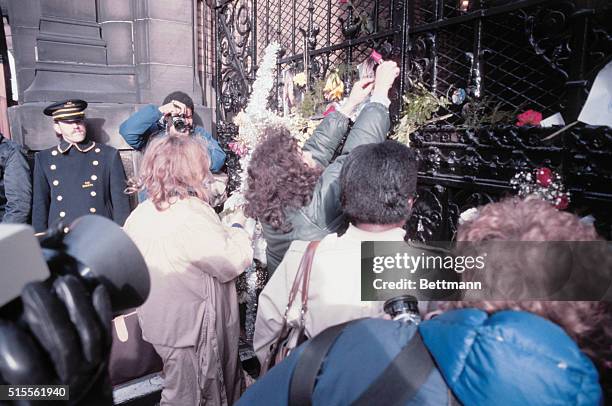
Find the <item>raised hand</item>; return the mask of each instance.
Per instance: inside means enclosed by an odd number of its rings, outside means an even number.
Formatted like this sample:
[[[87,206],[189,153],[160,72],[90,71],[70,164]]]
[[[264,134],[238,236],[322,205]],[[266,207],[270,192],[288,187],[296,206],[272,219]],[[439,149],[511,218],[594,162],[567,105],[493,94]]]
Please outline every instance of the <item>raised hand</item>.
[[[374,87],[374,78],[365,78],[354,83],[353,87],[349,96],[347,100],[339,110],[339,111],[347,116],[351,115],[355,108],[365,101],[370,95]]]
[[[386,97],[396,78],[399,76],[400,70],[396,63],[393,61],[384,61],[377,67],[373,93],[375,93],[378,95]]]

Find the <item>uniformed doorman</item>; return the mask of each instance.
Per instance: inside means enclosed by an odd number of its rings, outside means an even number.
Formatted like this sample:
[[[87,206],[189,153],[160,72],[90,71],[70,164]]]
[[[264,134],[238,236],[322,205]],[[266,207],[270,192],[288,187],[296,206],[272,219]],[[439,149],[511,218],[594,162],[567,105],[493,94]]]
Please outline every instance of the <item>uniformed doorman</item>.
[[[53,127],[58,137],[58,145],[49,149],[41,151],[35,156],[32,222],[36,231],[40,232],[61,222],[67,226],[78,217],[88,214],[95,214],[107,217],[122,225],[130,212],[129,200],[124,191],[126,184],[126,177],[118,151],[114,148],[87,140],[84,120],[87,103],[81,100],[68,100],[63,102],[53,104],[44,109],[44,114],[53,117],[54,123]]]

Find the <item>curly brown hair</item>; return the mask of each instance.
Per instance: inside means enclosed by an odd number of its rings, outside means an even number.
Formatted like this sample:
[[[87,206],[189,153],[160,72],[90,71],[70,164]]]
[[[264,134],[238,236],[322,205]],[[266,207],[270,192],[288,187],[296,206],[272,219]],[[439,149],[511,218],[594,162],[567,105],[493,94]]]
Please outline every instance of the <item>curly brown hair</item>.
[[[510,198],[496,203],[492,203],[480,208],[476,218],[461,225],[458,230],[457,240],[476,242],[489,240],[512,241],[597,241],[601,239],[592,225],[582,223],[578,217],[570,213],[557,210],[548,202],[534,198],[521,199],[517,198]],[[484,300],[480,301],[446,302],[439,305],[444,310],[455,308],[477,307],[491,313],[506,309],[527,311],[541,316],[558,324],[577,342],[580,347],[596,364],[600,372],[601,382],[608,399],[612,397],[610,376],[612,371],[612,304],[607,302],[587,301],[520,301],[505,300],[501,301]],[[505,269],[509,275],[488,275],[486,283],[497,284],[512,282],[519,284],[523,281],[526,272],[534,271],[523,256],[523,269],[509,266]],[[606,254],[600,251],[591,259],[602,268],[607,267],[603,261]],[[552,276],[557,270],[550,267],[538,270]],[[597,268],[592,268],[590,272],[599,272]],[[595,245],[607,249],[604,244]]]
[[[310,167],[304,160],[296,139],[292,137],[287,129],[269,128],[264,131],[264,140],[254,151],[249,164],[247,175],[247,188],[245,194],[246,201],[245,212],[249,217],[256,218],[277,230],[288,233],[292,228],[291,223],[287,221],[286,214],[290,210],[302,207],[310,203],[314,188],[322,172],[320,167]]]

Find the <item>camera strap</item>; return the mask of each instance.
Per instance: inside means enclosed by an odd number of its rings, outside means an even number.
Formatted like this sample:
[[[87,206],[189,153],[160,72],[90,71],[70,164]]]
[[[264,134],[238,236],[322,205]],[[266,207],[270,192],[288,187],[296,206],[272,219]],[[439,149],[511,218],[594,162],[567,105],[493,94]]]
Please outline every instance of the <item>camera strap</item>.
[[[363,406],[375,404],[381,399],[385,399],[385,405],[405,405],[407,401],[414,397],[430,375],[435,366],[431,356],[426,348],[418,331],[417,331],[409,342],[398,354],[378,377],[355,401],[350,404],[353,406]]]
[[[312,397],[316,380],[321,366],[331,347],[347,325],[358,320],[351,320],[351,321],[343,323],[330,327],[323,331],[307,342],[303,351],[300,355],[290,381],[289,396],[289,406],[299,405],[307,406],[311,405]]]
[[[435,364],[420,335],[417,331],[407,345],[402,349],[385,369],[364,391],[356,400],[352,402],[350,406],[367,406],[379,403],[383,398],[386,405],[404,405],[415,396],[435,368]],[[358,320],[353,320],[328,328],[309,341],[299,358],[290,382],[289,401],[289,406],[311,406],[316,379],[321,366],[326,356],[338,337],[347,325]],[[449,405],[460,405],[451,390],[448,389]]]

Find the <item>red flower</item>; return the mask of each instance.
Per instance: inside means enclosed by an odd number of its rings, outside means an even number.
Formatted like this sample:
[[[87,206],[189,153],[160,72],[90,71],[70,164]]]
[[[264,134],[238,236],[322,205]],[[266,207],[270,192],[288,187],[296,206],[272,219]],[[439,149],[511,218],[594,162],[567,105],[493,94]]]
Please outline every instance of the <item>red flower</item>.
[[[564,195],[560,196],[558,201],[555,207],[560,210],[563,210],[567,208],[569,204],[569,199],[567,195]]]
[[[336,111],[335,105],[333,104],[331,104],[323,114],[323,116],[326,116]]]
[[[340,0],[339,3],[342,4],[348,4],[349,0]]]
[[[375,63],[379,64],[382,63],[382,57],[376,50],[372,50],[371,55],[370,53],[370,58],[372,58],[373,59]]]
[[[244,145],[241,144],[237,142],[230,142],[227,147],[239,157],[241,158],[245,156],[248,152],[248,148]]]
[[[523,126],[527,125],[532,126],[539,126],[542,119],[542,113],[532,110],[528,110],[523,113],[517,116],[518,122],[515,124],[518,126]]]
[[[552,182],[552,172],[549,168],[543,167],[544,168],[539,168],[536,173],[536,177],[537,181],[538,184],[544,187],[548,187]]]

